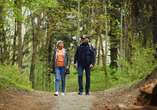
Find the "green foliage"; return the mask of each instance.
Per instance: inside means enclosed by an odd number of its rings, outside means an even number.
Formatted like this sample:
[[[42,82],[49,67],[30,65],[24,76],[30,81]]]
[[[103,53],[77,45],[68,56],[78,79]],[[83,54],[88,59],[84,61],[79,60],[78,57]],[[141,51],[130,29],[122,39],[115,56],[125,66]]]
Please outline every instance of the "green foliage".
[[[115,74],[110,77],[113,78],[117,79],[117,82],[118,80],[120,84],[122,84],[132,82],[135,80],[140,80],[147,76],[157,65],[155,61],[154,63],[154,58],[153,53],[154,55],[154,50],[153,50],[150,48],[141,48],[139,44],[135,44],[137,45],[134,45],[134,53],[132,61],[133,59],[133,65],[130,65],[130,63],[126,61],[123,60],[122,63],[122,68],[118,70]]]
[[[95,91],[102,91],[106,89],[106,80],[105,75],[103,70],[102,72],[102,68],[97,65],[95,65],[94,68],[91,69],[91,80],[90,87],[90,91],[94,92]],[[75,67],[70,67],[70,72],[71,72],[70,74],[65,77],[67,77],[66,80],[66,92],[75,92],[79,91],[78,78],[78,73],[77,69],[73,68]],[[85,72],[84,70],[83,77],[83,84],[84,90],[82,91],[85,91],[86,81]]]
[[[150,48],[145,48],[147,49],[143,48],[138,48],[138,47],[137,43],[135,46],[134,44],[135,52],[133,60],[133,68],[134,66],[133,70],[134,68],[133,73],[133,77],[132,75],[133,80],[136,78],[141,78],[147,75],[155,68],[156,64],[156,63],[153,62],[155,61],[154,58],[153,54],[155,54],[155,51],[154,50]]]
[[[79,88],[78,83],[78,76],[77,69],[73,68],[75,67],[70,67],[70,74],[66,75],[66,86],[65,91],[68,92],[74,92],[78,91]],[[85,82],[84,79],[83,82]]]
[[[14,66],[9,65],[5,65],[4,63],[4,65],[0,64],[0,78],[4,79],[5,80],[6,80],[5,84],[7,87],[11,86],[11,83],[15,84],[17,87],[21,87],[21,88],[30,90],[31,84],[31,83],[28,78],[29,77],[25,77],[25,74],[21,74],[22,72],[23,71],[19,69],[17,65],[12,65]],[[7,83],[8,81],[9,83],[9,84]]]

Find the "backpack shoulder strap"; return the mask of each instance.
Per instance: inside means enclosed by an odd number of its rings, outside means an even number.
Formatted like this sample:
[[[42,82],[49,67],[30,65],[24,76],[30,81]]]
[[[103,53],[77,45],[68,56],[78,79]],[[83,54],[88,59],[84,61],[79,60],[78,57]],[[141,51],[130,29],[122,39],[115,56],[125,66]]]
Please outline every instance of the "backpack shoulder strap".
[[[88,42],[90,50],[93,51],[91,42]]]
[[[80,43],[77,48],[79,48],[80,47],[82,43]]]

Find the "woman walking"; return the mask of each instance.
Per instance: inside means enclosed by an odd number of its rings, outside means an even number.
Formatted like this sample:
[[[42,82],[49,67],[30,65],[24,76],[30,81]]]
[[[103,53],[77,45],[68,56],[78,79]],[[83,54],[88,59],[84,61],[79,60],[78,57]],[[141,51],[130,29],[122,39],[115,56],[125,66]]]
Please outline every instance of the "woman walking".
[[[57,96],[59,95],[59,89],[60,75],[61,77],[62,87],[62,91],[61,95],[64,95],[66,82],[65,80],[66,78],[66,74],[67,74],[71,73],[69,72],[70,62],[70,57],[67,50],[64,48],[63,47],[64,43],[63,45],[63,41],[59,40],[57,43],[58,49],[57,48],[54,52],[52,61],[51,66],[51,73],[52,71],[55,75],[55,89],[56,91],[54,95]]]

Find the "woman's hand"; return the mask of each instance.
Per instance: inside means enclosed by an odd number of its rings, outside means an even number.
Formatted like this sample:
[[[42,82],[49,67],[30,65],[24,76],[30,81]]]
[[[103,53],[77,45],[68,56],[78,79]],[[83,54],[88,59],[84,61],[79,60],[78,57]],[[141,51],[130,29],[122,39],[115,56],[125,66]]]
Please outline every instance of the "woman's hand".
[[[66,69],[67,71],[69,68],[69,66],[67,66]]]
[[[51,72],[53,72],[53,69],[51,69]]]

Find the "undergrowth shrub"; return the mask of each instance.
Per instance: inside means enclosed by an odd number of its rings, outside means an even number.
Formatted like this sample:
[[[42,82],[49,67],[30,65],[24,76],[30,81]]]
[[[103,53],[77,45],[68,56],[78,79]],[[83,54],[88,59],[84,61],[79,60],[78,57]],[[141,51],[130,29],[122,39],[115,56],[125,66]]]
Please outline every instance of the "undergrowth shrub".
[[[132,61],[133,63],[131,66],[130,63],[126,61],[122,60],[122,65],[121,69],[117,69],[119,70],[112,76],[110,77],[116,77],[120,83],[127,83],[132,82],[136,80],[139,81],[148,75],[157,65],[157,63],[155,62],[153,54],[154,54],[154,50],[153,50],[150,48],[140,48],[140,45],[136,44],[135,46],[134,44],[134,53]]]
[[[28,77],[25,77],[25,75],[20,73],[23,71],[17,67],[19,66],[15,65],[12,65],[14,66],[3,64],[5,65],[0,64],[0,78],[5,79],[7,81],[17,84],[19,87],[21,85],[26,86],[22,88],[29,87],[27,88],[31,87],[31,82],[30,82]]]

